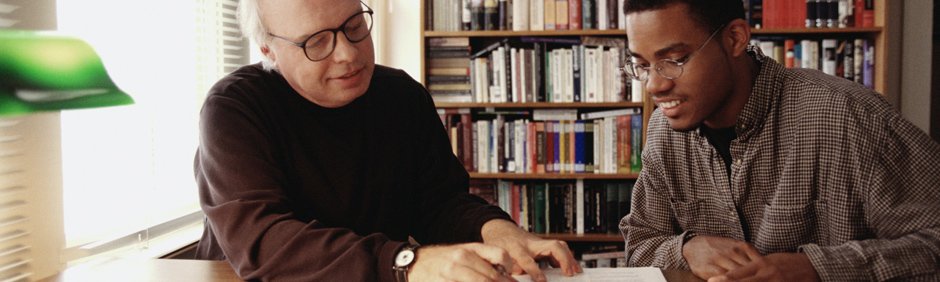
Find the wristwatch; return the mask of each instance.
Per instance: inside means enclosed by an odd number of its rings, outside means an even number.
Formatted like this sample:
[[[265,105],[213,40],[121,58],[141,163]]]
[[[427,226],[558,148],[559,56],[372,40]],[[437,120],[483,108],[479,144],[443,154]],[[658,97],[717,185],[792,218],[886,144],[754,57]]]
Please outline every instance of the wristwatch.
[[[402,248],[397,254],[395,258],[394,263],[393,270],[395,271],[397,282],[407,282],[408,280],[407,275],[410,268],[416,260],[417,249],[421,246],[417,244],[409,244]]]

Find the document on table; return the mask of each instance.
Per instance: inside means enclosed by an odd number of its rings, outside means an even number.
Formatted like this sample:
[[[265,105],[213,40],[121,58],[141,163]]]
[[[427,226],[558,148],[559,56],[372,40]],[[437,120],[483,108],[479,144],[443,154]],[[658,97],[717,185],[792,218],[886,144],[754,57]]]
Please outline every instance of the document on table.
[[[561,269],[542,269],[548,281],[552,282],[556,281],[573,282],[605,282],[610,281],[625,282],[666,282],[665,278],[659,268],[651,267],[637,267],[633,268],[584,268],[584,273],[569,277],[562,274]],[[529,275],[514,275],[513,277],[520,282],[531,282]]]

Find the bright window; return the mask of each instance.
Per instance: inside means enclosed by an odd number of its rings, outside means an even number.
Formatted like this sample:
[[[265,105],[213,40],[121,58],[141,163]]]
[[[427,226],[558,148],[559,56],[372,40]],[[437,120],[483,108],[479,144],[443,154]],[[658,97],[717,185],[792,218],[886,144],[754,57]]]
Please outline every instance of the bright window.
[[[165,1],[90,0],[74,1],[58,0],[57,7],[59,31],[81,37],[95,47],[115,83],[134,98],[136,103],[130,106],[62,112],[63,190],[66,244],[67,248],[95,242],[100,243],[134,234],[140,231],[199,210],[197,190],[194,180],[192,165],[198,137],[198,112],[208,88],[223,75],[248,61],[245,41],[240,39],[234,19],[235,0]]]

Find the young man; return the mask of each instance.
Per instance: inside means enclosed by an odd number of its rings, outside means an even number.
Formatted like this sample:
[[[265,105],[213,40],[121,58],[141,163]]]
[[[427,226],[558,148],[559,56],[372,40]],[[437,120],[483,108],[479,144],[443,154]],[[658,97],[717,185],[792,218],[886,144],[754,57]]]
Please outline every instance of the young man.
[[[243,31],[259,45],[265,57],[264,65],[249,65],[234,72],[215,85],[202,108],[200,145],[194,161],[202,208],[207,216],[205,233],[197,249],[199,259],[227,259],[242,279],[293,281],[507,281],[506,271],[527,272],[537,280],[545,280],[534,260],[545,257],[569,275],[582,271],[563,241],[541,239],[518,228],[504,212],[467,193],[469,176],[452,153],[430,97],[423,87],[400,70],[375,65],[371,38],[372,10],[355,0],[242,0],[239,8]],[[409,236],[426,246],[409,245]]]
[[[650,119],[641,173],[633,195],[632,212],[621,221],[629,265],[687,269],[703,279],[756,281],[871,280],[940,280],[937,268],[940,251],[940,146],[894,111],[880,95],[853,82],[811,70],[786,69],[748,44],[750,36],[740,0],[628,0],[625,5],[630,56],[624,70],[645,88],[658,107]]]

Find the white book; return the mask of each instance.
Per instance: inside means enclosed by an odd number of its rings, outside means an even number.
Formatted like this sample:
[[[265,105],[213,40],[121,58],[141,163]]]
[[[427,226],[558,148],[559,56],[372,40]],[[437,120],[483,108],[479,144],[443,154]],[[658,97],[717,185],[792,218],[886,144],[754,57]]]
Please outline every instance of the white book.
[[[519,83],[519,65],[518,48],[510,48],[509,52],[510,58],[510,80],[509,84],[511,88],[510,94],[511,95],[509,100],[513,102],[520,102],[519,95],[520,86]]]
[[[477,140],[478,155],[477,156],[477,168],[478,172],[483,173],[490,173],[489,166],[488,156],[489,140],[489,120],[480,120],[476,122],[477,132],[478,137]]]
[[[771,58],[774,58],[774,43],[775,42],[766,40],[764,41],[759,41],[758,46],[763,54]],[[782,62],[777,62],[780,63],[784,63]]]
[[[529,29],[535,31],[545,30],[544,21],[544,0],[530,0],[529,4],[530,8],[529,23]]]
[[[622,109],[617,109],[601,111],[585,113],[580,114],[580,118],[583,120],[590,120],[602,118],[612,117],[637,114],[641,113],[641,110],[638,108],[620,108]]]
[[[605,89],[604,79],[603,79],[605,71],[604,70],[604,64],[603,60],[604,46],[599,46],[594,48],[595,52],[595,59],[593,81],[595,89],[595,94],[599,102],[606,102]],[[603,2],[602,0],[597,2]]]
[[[574,102],[574,93],[573,70],[573,53],[572,49],[563,49],[562,57],[563,59],[563,67],[562,71],[564,84],[563,91],[565,102]]]
[[[616,11],[618,11],[616,13],[618,17],[618,22],[619,26],[616,28],[619,29],[626,30],[626,22],[625,15],[623,14],[625,2],[627,0],[618,0],[618,6]]]
[[[561,79],[561,53],[562,53],[560,49],[556,49],[551,51],[552,85],[552,89],[551,102],[563,102],[563,82]]]
[[[823,51],[822,53],[823,57],[822,62],[822,71],[827,74],[832,75],[836,75],[837,61],[837,44],[838,44],[836,39],[823,39],[822,44]]]
[[[512,30],[517,31],[524,31],[529,30],[529,0],[511,0],[512,10]]]
[[[596,29],[603,30],[610,29],[609,25],[607,1],[605,0],[596,0],[595,3],[597,8],[595,14],[594,14],[598,24]]]
[[[801,47],[802,51],[801,58],[801,65],[803,68],[819,70],[819,66],[818,41],[810,39],[801,40]]]
[[[566,120],[571,121],[577,120],[577,109],[534,109],[532,116],[532,120],[537,121],[562,121]]]
[[[611,47],[610,52],[610,62],[611,66],[609,75],[612,83],[612,99],[607,102],[620,102],[624,100],[624,94],[623,75],[619,72],[620,65],[622,61],[621,57],[620,48],[616,47]]]
[[[596,95],[595,75],[596,54],[596,50],[592,48],[584,48],[584,63],[582,77],[582,81],[584,85],[584,92],[582,93],[585,102],[602,102]]]
[[[506,97],[510,94],[507,93],[506,76],[506,71],[505,52],[507,52],[504,47],[500,47],[492,53],[494,57],[493,61],[494,75],[495,84],[499,90],[491,97],[491,102],[498,103],[504,103],[508,101]]]
[[[643,102],[643,88],[645,83],[641,81],[631,81],[630,84],[631,98],[631,102],[636,102],[638,103]]]

